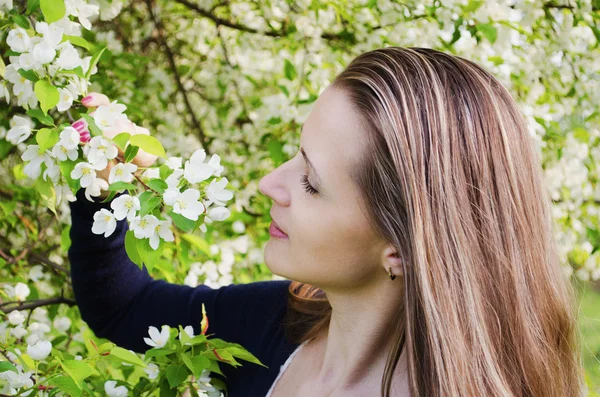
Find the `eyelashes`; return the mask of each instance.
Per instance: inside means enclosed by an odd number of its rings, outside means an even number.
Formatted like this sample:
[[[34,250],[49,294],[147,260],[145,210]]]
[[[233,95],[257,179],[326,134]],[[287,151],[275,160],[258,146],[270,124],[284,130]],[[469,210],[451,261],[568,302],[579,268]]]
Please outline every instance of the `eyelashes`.
[[[313,187],[312,187],[308,181],[308,175],[302,175],[301,180],[301,182],[306,192],[312,195],[316,194],[319,192]]]

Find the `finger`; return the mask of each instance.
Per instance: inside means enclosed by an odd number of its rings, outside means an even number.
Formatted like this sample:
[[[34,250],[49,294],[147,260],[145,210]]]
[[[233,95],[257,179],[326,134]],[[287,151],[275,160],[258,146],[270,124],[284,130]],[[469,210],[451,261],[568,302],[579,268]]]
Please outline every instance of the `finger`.
[[[102,105],[106,106],[110,104],[110,100],[109,99],[106,95],[99,93],[95,92],[91,92],[91,93],[82,99],[81,102],[84,106],[90,108],[94,107],[98,107]]]

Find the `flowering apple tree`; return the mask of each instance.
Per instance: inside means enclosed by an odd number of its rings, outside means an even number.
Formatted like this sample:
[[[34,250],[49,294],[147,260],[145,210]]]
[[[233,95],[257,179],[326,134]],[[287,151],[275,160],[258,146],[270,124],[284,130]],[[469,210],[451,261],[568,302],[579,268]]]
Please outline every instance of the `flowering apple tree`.
[[[218,371],[217,360],[235,365],[235,357],[258,364],[239,347],[202,335],[193,335],[184,323],[180,329],[150,329],[146,342],[152,347],[143,358],[95,337],[82,322],[72,297],[66,254],[69,244],[69,204],[81,188],[86,200],[111,201],[110,208],[95,213],[92,232],[109,237],[120,219],[129,223],[125,244],[129,257],[156,277],[193,286],[204,284],[213,287],[275,278],[263,264],[262,249],[268,237],[269,200],[257,193],[258,179],[297,153],[300,126],[321,91],[358,53],[389,45],[430,47],[460,55],[477,62],[497,76],[513,94],[525,116],[541,156],[566,275],[581,280],[599,280],[600,270],[599,100],[600,6],[597,1],[525,0],[479,1],[305,0],[233,1],[145,0],[0,0],[0,169],[0,326],[0,385],[2,394],[104,393],[112,396],[164,392],[219,393],[225,386],[209,375]]]

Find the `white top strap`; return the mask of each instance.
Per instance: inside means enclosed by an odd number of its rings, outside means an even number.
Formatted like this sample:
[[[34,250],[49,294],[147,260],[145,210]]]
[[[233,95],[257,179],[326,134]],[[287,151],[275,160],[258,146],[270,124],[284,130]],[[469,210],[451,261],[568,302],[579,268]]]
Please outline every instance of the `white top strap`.
[[[294,357],[302,348],[305,345],[312,340],[312,338],[305,341],[300,345],[296,348],[296,349],[288,358],[285,363],[281,366],[280,371],[277,377],[273,383],[266,396],[264,397],[270,397],[272,392],[274,389],[276,384],[282,376],[285,371],[287,368],[291,363]]]

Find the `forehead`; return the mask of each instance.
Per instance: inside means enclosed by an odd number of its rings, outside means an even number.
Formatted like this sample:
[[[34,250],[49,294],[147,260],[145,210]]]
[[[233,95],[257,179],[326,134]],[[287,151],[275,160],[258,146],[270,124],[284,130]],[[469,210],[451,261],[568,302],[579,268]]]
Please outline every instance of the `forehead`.
[[[337,181],[350,182],[349,168],[360,159],[366,139],[360,125],[360,119],[352,107],[348,98],[343,91],[329,87],[321,93],[315,104],[304,125],[301,140],[301,145],[323,179],[326,188]]]

